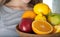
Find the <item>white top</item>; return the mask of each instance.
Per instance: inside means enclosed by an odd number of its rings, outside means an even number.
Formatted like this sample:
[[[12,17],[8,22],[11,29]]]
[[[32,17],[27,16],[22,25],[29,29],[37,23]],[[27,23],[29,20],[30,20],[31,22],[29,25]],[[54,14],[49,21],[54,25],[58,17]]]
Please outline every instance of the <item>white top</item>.
[[[15,28],[17,24],[21,21],[21,15],[23,14],[24,10],[18,11],[20,10],[14,10],[9,8],[5,6],[0,6],[0,37],[6,37],[4,36],[9,37],[13,37],[18,36],[17,31],[16,33],[16,28]]]

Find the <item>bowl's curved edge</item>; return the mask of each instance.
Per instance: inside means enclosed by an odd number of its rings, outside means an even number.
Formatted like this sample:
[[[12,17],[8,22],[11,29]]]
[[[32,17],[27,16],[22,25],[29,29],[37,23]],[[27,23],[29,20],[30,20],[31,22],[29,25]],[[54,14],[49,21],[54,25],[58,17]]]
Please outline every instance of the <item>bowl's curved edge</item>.
[[[56,34],[55,34],[43,35],[31,34],[26,33],[22,32],[21,33],[18,29],[18,25],[17,24],[16,29],[17,33],[21,36],[22,36],[26,37],[24,36],[29,37],[60,37],[60,33]]]

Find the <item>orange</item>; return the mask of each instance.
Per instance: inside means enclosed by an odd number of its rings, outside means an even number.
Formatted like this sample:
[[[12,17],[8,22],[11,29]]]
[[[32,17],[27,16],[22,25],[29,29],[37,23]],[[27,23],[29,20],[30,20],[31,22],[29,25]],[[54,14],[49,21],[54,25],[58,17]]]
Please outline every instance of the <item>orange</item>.
[[[39,3],[35,5],[33,9],[36,14],[38,14],[43,13],[41,14],[45,15],[49,14],[51,10],[50,9],[48,5],[44,3]]]
[[[33,31],[37,34],[48,34],[52,32],[53,30],[53,26],[51,25],[46,21],[45,21],[39,20],[41,21],[33,21],[32,26]]]
[[[30,18],[34,19],[36,15],[33,11],[29,10],[27,11],[25,11],[22,16],[22,18]]]

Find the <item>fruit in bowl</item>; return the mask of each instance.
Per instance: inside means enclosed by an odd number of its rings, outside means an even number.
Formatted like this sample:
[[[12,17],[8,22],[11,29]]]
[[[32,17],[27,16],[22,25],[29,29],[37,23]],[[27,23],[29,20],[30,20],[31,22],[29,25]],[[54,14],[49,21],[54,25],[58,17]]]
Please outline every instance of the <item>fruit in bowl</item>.
[[[46,21],[46,17],[41,14],[38,14],[35,18],[35,20],[42,20]]]
[[[39,3],[35,5],[33,9],[36,14],[38,14],[43,13],[41,14],[45,15],[49,14],[51,10],[50,9],[48,5],[44,3]]]
[[[32,23],[32,27],[33,31],[37,34],[48,34],[52,33],[53,29],[53,26],[46,21],[40,20],[38,21],[33,21]]]
[[[60,33],[60,23],[59,25],[55,25],[54,27],[55,31],[52,33]]]
[[[49,34],[46,35],[45,34],[43,35],[39,35],[35,34],[25,33],[21,31],[20,31],[18,27],[20,26],[18,24],[16,27],[16,31],[19,35],[21,37],[33,37],[31,36],[36,37],[60,37],[60,33],[52,34],[47,35]]]
[[[60,30],[60,26],[57,24],[60,24],[60,20],[58,19],[60,19],[60,15],[53,14],[49,15],[49,14],[51,10],[50,9],[46,4],[42,3],[39,3],[35,5],[33,9],[35,10],[29,11],[30,10],[25,11],[23,15],[22,14],[22,19],[18,26],[17,25],[16,29],[20,36],[22,36],[26,37],[24,36],[28,37],[26,36],[31,37],[29,36],[33,37],[31,36],[36,37],[38,37],[36,36],[41,37],[39,36],[44,37],[60,37],[60,32],[59,34]],[[34,34],[28,34],[31,33],[34,32]],[[47,16],[48,16],[48,17],[47,18]],[[56,20],[55,21],[55,19],[56,19]],[[52,25],[53,24],[55,25]],[[57,27],[57,25],[58,25],[58,26]]]
[[[28,33],[32,32],[32,27],[31,27],[33,20],[34,19],[27,18],[23,18],[19,24],[19,29],[23,32],[27,32]]]
[[[30,10],[27,10],[23,13],[22,18],[29,18],[34,19],[36,17],[36,13],[35,15],[34,11]]]
[[[48,15],[48,21],[53,25],[59,25],[60,23],[60,14],[54,13],[52,13]]]

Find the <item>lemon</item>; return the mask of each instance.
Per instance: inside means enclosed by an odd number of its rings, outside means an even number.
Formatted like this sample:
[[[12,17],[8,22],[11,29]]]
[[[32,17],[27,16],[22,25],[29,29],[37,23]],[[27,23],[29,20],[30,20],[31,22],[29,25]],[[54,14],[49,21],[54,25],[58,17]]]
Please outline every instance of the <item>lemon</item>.
[[[36,14],[40,14],[41,13],[45,15],[46,15],[51,11],[48,5],[43,3],[39,3],[35,5],[33,9]]]
[[[53,27],[56,29],[54,33],[60,33],[60,25],[57,25]]]
[[[41,14],[38,14],[35,18],[35,20],[45,20],[46,22],[46,17]]]

